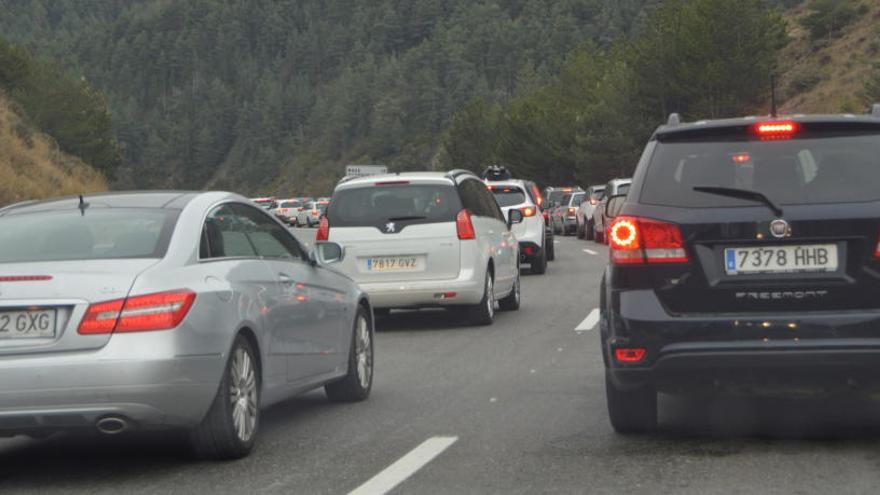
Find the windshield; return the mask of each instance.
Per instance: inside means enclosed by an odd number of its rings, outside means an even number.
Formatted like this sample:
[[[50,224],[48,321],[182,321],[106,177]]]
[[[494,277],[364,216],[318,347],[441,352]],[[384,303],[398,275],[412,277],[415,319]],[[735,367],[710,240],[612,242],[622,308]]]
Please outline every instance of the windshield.
[[[514,186],[492,186],[491,190],[495,197],[500,207],[508,207],[518,205],[524,203],[526,199],[526,196],[523,190]]]
[[[362,187],[338,190],[327,212],[328,219],[333,227],[356,226],[371,226],[394,220],[408,220],[412,223],[452,222],[462,207],[455,187],[451,185],[438,185],[432,184],[414,185],[397,185]]]
[[[781,141],[754,141],[740,140],[717,142],[679,142],[659,143],[650,164],[645,181],[652,186],[644,189],[641,201],[650,204],[691,207],[736,206],[753,206],[755,202],[694,191],[694,186],[714,186],[749,190],[761,192],[774,202],[783,205],[875,201],[880,200],[880,190],[876,186],[880,181],[880,134],[859,134],[796,139]]]
[[[170,233],[176,219],[176,211],[159,209],[88,209],[82,216],[79,210],[55,212],[46,212],[0,217],[0,263],[131,258],[161,258],[164,254]]]
[[[300,207],[301,203],[293,201],[289,201],[285,202],[282,202],[279,206],[279,208],[296,208]]]

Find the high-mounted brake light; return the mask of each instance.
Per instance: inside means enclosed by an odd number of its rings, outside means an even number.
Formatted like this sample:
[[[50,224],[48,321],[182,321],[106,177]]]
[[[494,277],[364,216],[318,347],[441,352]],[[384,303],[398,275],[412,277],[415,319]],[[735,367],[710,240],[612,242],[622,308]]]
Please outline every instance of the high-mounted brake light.
[[[407,185],[411,182],[410,181],[404,180],[400,180],[396,181],[380,181],[373,184],[376,186],[386,186],[403,185]]]
[[[537,210],[533,207],[524,207],[520,209],[521,213],[522,211],[523,217],[530,217],[535,216]]]
[[[53,277],[48,275],[17,275],[15,276],[0,276],[0,282],[21,282],[44,281],[49,281],[53,279]]]
[[[97,334],[167,330],[177,327],[183,320],[195,301],[196,294],[189,290],[176,290],[92,304],[88,309],[79,326],[78,333],[87,335]]]
[[[737,153],[739,154],[734,154],[732,157],[732,161],[736,163],[744,163],[750,161],[751,157],[748,153]]]
[[[615,264],[673,263],[685,263],[689,261],[679,226],[675,224],[637,217],[620,216],[615,218],[608,231],[608,237],[611,261]]]
[[[461,240],[470,240],[475,239],[475,232],[472,221],[470,212],[466,209],[462,209],[458,214],[456,218],[456,223],[458,238]]]
[[[781,121],[777,122],[768,122],[755,124],[754,132],[763,139],[786,139],[791,137],[798,131],[799,127],[798,123],[793,121]]]
[[[615,351],[615,358],[618,362],[627,363],[637,363],[642,361],[645,357],[647,352],[645,348],[617,348]]]
[[[318,229],[316,235],[316,241],[328,241],[329,239],[330,226],[328,218],[325,216],[320,219]]]

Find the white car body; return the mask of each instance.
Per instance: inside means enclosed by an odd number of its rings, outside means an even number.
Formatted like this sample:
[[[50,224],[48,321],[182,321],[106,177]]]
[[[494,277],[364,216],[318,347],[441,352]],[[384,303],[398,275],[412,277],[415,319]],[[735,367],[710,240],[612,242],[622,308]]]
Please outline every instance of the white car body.
[[[487,276],[492,280],[492,302],[516,295],[518,307],[519,287],[518,243],[501,210],[481,180],[468,171],[418,172],[345,179],[337,186],[326,217],[319,228],[318,237],[342,244],[346,249],[347,257],[335,267],[355,280],[369,296],[374,307],[380,309],[460,306],[478,306],[487,299]],[[461,218],[468,211],[474,239],[462,238]]]
[[[522,180],[511,179],[500,181],[485,181],[486,185],[495,195],[506,217],[509,216],[509,212],[514,209],[520,210],[523,214],[523,221],[512,226],[513,232],[519,242],[521,261],[532,265],[532,272],[543,273],[543,269],[536,265],[542,264],[546,267],[546,258],[542,257],[546,254],[547,241],[545,220],[539,207],[535,203],[529,193],[529,184]]]

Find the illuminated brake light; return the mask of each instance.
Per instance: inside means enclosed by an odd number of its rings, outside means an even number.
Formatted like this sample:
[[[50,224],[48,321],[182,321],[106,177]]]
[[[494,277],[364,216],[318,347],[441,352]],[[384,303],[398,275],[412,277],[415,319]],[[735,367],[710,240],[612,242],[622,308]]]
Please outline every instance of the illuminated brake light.
[[[189,290],[177,290],[91,304],[79,325],[78,333],[85,335],[166,330],[176,328],[182,322],[195,301],[196,294]]]
[[[404,180],[400,180],[398,181],[382,181],[374,183],[375,186],[388,186],[403,185],[407,185],[411,182]]]
[[[325,216],[321,217],[316,235],[316,241],[329,241],[329,235],[330,227],[328,218]]]
[[[675,224],[642,218],[622,216],[616,218],[609,228],[608,235],[611,261],[615,264],[672,263],[685,263],[690,261],[686,251],[679,226]]]
[[[576,214],[576,208],[570,207],[568,209],[568,216],[575,216]]]
[[[757,135],[763,139],[784,139],[789,138],[796,133],[799,127],[797,123],[792,121],[785,121],[781,122],[768,122],[756,124],[754,128]]]
[[[598,200],[594,198],[591,198],[590,200],[590,204],[595,206],[596,205],[598,204]]]
[[[20,275],[18,276],[0,276],[0,282],[21,282],[44,281],[49,281],[53,279],[53,277],[48,275]]]
[[[637,363],[643,361],[647,353],[645,348],[617,348],[615,351],[615,358],[618,362],[627,363]]]
[[[536,209],[533,207],[525,207],[520,209],[524,218],[531,217],[536,215]]]
[[[462,209],[458,214],[456,218],[456,223],[458,238],[461,240],[470,240],[475,239],[475,232],[472,221],[470,212],[466,209]]]

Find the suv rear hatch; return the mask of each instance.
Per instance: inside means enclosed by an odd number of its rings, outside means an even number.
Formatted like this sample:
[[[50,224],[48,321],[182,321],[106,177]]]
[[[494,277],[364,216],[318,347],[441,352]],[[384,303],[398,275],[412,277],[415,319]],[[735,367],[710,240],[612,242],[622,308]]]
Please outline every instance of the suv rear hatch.
[[[495,197],[504,214],[505,219],[509,217],[509,211],[512,209],[520,209],[525,219],[539,215],[538,208],[530,204],[527,200],[527,193],[523,188],[516,184],[504,184],[492,183],[487,186]],[[517,224],[511,225],[511,230],[518,239],[522,239],[526,232],[527,227],[526,220]]]
[[[327,212],[329,227],[329,240],[343,244],[347,251],[347,255],[338,267],[361,283],[419,280],[441,280],[458,278],[460,270],[460,244],[455,218],[463,207],[454,184],[448,180],[409,180],[377,179],[375,183],[363,184],[337,190]]]
[[[759,131],[759,124],[660,135],[643,180],[637,204],[627,204],[623,213],[637,218],[674,222],[648,225],[649,234],[641,231],[646,263],[636,263],[622,274],[622,283],[632,288],[653,288],[668,311],[675,314],[712,313],[736,314],[880,309],[880,260],[877,241],[880,230],[880,163],[880,126],[864,122],[834,122],[787,122],[770,135]],[[612,245],[625,240],[627,229],[609,233]],[[683,264],[672,253],[683,253],[690,259]]]
[[[102,208],[94,207],[82,213],[78,210],[11,214],[0,217],[0,355],[81,350],[99,348],[107,343],[112,334],[80,335],[77,329],[90,304],[125,298],[138,275],[154,264],[164,255],[177,214],[175,210]]]

